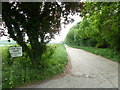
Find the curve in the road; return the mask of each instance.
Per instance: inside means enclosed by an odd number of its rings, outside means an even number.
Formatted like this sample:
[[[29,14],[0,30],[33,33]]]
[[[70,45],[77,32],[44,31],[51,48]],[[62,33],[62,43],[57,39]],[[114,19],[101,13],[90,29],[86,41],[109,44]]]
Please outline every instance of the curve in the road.
[[[68,46],[66,46],[66,51],[67,49],[68,54],[70,57],[72,67],[71,68],[70,73],[69,73],[64,76],[60,78],[52,79],[40,84],[31,85],[25,88],[118,88],[118,63],[104,58],[100,56],[95,55],[93,54],[80,49],[75,49]]]

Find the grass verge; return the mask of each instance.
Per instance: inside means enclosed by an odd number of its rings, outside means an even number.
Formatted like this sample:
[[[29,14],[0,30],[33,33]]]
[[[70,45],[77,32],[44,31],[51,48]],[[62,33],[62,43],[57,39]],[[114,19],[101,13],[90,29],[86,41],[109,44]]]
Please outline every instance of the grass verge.
[[[8,47],[4,47],[0,48],[1,50],[2,48],[2,68],[3,66],[2,71],[2,88],[12,88],[21,86],[25,85],[41,80],[47,79],[63,72],[64,70],[64,68],[68,61],[67,56],[67,54],[65,48],[63,44],[56,44],[52,45],[48,46],[48,47],[47,51],[43,54],[41,61],[41,67],[38,69],[39,68],[33,69],[31,63],[30,64],[30,59],[25,56],[25,54],[24,52],[22,57],[14,58],[14,59],[10,57],[8,50]]]
[[[119,62],[120,64],[120,53],[114,50],[107,48],[98,48],[94,47],[80,46],[71,46],[71,47],[85,50],[86,51],[90,52],[97,55],[102,56],[108,59]]]

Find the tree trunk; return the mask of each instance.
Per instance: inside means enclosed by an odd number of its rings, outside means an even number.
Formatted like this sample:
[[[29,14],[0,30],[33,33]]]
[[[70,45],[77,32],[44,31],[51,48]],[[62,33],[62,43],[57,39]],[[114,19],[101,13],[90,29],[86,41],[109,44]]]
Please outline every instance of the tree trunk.
[[[41,58],[43,53],[45,49],[45,46],[43,45],[44,44],[38,41],[38,37],[36,35],[36,39],[35,37],[31,39],[30,43],[31,47],[31,51],[32,55],[31,54],[30,58],[34,67],[37,68],[40,66]]]

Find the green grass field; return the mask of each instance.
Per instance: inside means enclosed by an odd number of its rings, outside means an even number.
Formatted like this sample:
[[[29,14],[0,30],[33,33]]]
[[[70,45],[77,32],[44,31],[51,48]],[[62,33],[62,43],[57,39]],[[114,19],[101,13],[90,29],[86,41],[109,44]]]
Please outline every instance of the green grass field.
[[[41,67],[38,69],[39,68],[33,69],[31,63],[30,64],[30,59],[27,57],[25,53],[24,52],[22,57],[14,58],[14,59],[9,55],[8,48],[6,45],[4,48],[4,46],[0,48],[1,51],[2,49],[2,62],[3,60],[2,66],[3,64],[2,69],[2,84],[3,82],[2,87],[5,88],[12,88],[21,86],[36,82],[37,81],[47,79],[63,72],[64,70],[64,68],[68,61],[67,56],[67,54],[65,48],[63,44],[56,44],[52,45],[49,45],[46,52],[43,55],[41,61]]]
[[[97,48],[93,47],[81,46],[72,46],[70,47],[82,49],[86,51],[90,52],[97,55],[102,56],[108,59],[115,61],[120,62],[120,53],[114,50],[107,48]]]

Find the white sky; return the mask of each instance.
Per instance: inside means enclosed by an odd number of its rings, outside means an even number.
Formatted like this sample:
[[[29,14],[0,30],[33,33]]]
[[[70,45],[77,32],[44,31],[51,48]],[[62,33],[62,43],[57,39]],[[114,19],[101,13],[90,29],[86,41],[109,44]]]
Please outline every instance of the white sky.
[[[64,41],[65,38],[67,34],[71,27],[72,27],[82,20],[82,18],[77,15],[73,15],[75,16],[69,16],[73,18],[74,18],[75,21],[73,23],[69,24],[64,27],[62,24],[61,28],[62,27],[60,32],[59,35],[55,35],[55,39],[53,39],[49,42],[52,43],[57,43],[63,41]],[[1,37],[0,40],[9,40],[5,37]]]
[[[71,17],[74,18],[75,21],[73,23],[66,25],[66,28],[64,28],[63,24],[59,35],[55,35],[55,39],[53,39],[49,42],[52,43],[57,43],[63,41],[64,41],[65,38],[67,34],[70,29],[71,28],[83,19],[79,16],[75,15]]]

